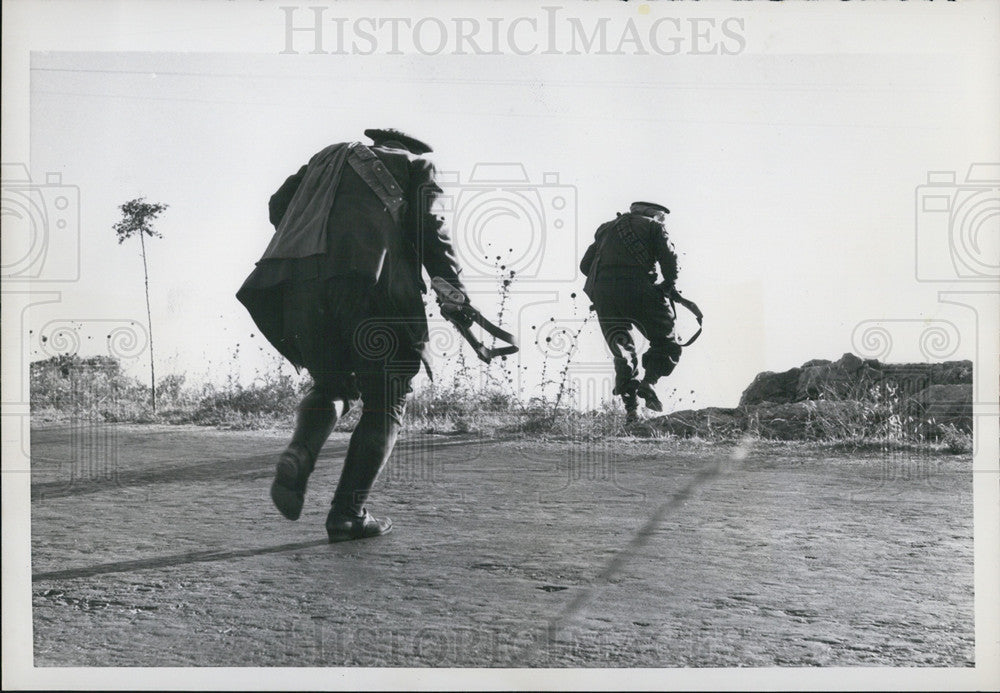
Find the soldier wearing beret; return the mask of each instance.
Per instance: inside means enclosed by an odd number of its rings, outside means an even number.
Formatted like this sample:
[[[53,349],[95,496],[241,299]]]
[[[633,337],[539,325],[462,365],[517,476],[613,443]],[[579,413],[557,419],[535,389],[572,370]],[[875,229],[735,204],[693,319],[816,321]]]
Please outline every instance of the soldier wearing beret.
[[[271,490],[272,501],[287,519],[297,520],[303,507],[307,483],[321,449],[336,422],[358,396],[363,401],[361,418],[352,434],[341,476],[325,523],[330,542],[378,536],[391,530],[391,520],[374,518],[365,506],[372,486],[391,453],[398,434],[411,381],[424,361],[428,329],[422,296],[426,291],[421,269],[433,277],[442,277],[464,294],[459,267],[440,218],[428,212],[440,189],[434,181],[434,166],[423,156],[433,150],[426,144],[397,130],[372,129],[364,131],[374,144],[340,143],[327,146],[284,182],[269,201],[270,220],[276,230],[264,254],[237,294],[268,341],[294,366],[307,369],[314,383],[299,405],[291,441],[279,459]]]
[[[661,377],[668,376],[677,364],[681,350],[674,333],[675,313],[668,299],[674,295],[677,276],[677,257],[665,226],[667,207],[649,202],[634,202],[628,211],[601,225],[580,263],[581,272],[587,277],[584,290],[593,303],[603,335],[613,355],[616,376],[614,394],[622,397],[626,411],[626,422],[637,421],[638,398],[642,398],[650,410],[662,412],[662,406],[653,387]],[[630,331],[634,326],[649,340],[649,348],[642,356],[644,375],[640,381],[636,348]],[[657,283],[657,266],[663,280]]]

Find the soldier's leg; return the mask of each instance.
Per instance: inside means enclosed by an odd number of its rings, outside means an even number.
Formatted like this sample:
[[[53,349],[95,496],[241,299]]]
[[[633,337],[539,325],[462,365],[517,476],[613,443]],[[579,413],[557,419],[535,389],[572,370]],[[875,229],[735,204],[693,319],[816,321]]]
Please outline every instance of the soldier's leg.
[[[326,524],[329,541],[334,542],[377,536],[388,532],[392,526],[391,520],[373,518],[365,507],[372,488],[392,451],[400,430],[411,381],[418,371],[420,362],[408,360],[391,362],[381,370],[359,372],[358,379],[362,394],[363,410],[360,420],[352,435],[341,476],[331,505]]]
[[[638,359],[633,347],[628,359],[615,359],[616,379],[616,387],[613,393],[619,395],[622,399],[626,414],[626,422],[631,423],[638,420],[638,393],[639,383],[635,377],[638,373]]]
[[[342,394],[321,380],[310,389],[297,407],[295,428],[290,442],[279,459],[271,489],[271,497],[278,510],[288,519],[295,520],[301,515],[308,479],[314,468],[315,462],[323,445],[329,436],[338,418],[346,412],[348,405]]]
[[[626,418],[630,421],[637,419],[638,400],[636,395],[638,370],[638,357],[630,330],[632,325],[629,321],[607,315],[598,310],[598,318],[602,333],[612,354],[615,371],[615,386],[612,393],[621,397],[626,411]]]
[[[649,349],[643,354],[642,361],[645,372],[642,382],[654,386],[660,378],[668,376],[672,373],[678,363],[682,349],[672,337],[661,337],[655,340],[651,340]]]
[[[645,402],[648,408],[657,412],[663,411],[663,406],[656,393],[654,387],[660,378],[669,375],[676,365],[680,354],[680,348],[673,340],[656,340],[651,342],[649,349],[643,354],[642,361],[645,372],[643,378],[638,384],[637,393]]]
[[[653,388],[660,378],[669,376],[677,365],[682,349],[676,342],[674,331],[675,316],[668,302],[656,291],[644,298],[642,318],[637,325],[649,341],[649,347],[642,357],[644,375],[639,385],[638,394],[646,401],[647,407],[655,411],[662,411],[662,405]]]
[[[349,405],[332,392],[314,385],[300,402],[296,412],[296,423],[291,442],[288,447],[306,455],[314,462],[337,421],[347,410]]]
[[[642,361],[645,373],[642,382],[652,386],[662,377],[669,376],[678,364],[682,349],[677,343],[674,331],[674,313],[666,302],[653,303],[650,307],[639,326],[649,340],[649,349],[643,354]]]
[[[352,295],[347,287],[332,281],[311,280],[293,284],[285,290],[283,324],[286,342],[300,357],[315,382],[297,407],[295,427],[291,441],[279,459],[271,492],[273,503],[285,517],[294,520],[299,517],[303,506],[307,482],[319,453],[338,418],[346,412],[350,400],[359,397],[351,370],[350,341],[343,336],[345,325],[349,325],[360,308],[345,297]]]

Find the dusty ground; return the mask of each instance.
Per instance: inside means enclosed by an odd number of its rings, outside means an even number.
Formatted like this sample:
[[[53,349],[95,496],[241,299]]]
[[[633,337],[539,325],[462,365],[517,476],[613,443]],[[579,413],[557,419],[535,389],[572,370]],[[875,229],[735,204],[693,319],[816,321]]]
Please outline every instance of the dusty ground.
[[[376,540],[327,545],[323,524],[346,444],[341,436],[324,450],[300,521],[287,522],[270,506],[268,491],[275,454],[284,446],[284,434],[230,432],[178,427],[46,427],[32,433],[32,522],[35,666],[793,666],[816,665],[972,666],[973,662],[972,460],[898,453],[852,456],[785,446],[698,445],[651,441],[615,444],[500,442],[442,436],[411,438],[401,445],[376,489],[372,509],[395,520],[394,533]]]

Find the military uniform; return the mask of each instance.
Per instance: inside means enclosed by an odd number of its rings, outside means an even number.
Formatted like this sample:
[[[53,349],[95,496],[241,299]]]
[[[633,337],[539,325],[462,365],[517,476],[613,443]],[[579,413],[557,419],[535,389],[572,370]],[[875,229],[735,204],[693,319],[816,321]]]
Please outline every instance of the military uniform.
[[[434,167],[423,155],[431,151],[428,145],[395,130],[367,130],[375,145],[367,147],[357,142],[333,144],[318,153],[274,193],[269,204],[270,219],[276,231],[264,254],[237,294],[268,341],[297,368],[307,368],[315,383],[299,406],[293,439],[279,460],[271,495],[278,509],[288,518],[297,520],[302,508],[307,481],[320,450],[337,419],[359,395],[364,409],[352,437],[326,524],[331,542],[388,532],[391,523],[373,518],[365,508],[368,495],[397,438],[411,381],[424,361],[428,330],[422,295],[427,291],[420,271],[446,279],[464,293],[453,249],[442,227],[442,219],[428,212],[441,190],[434,181]]]
[[[667,298],[673,290],[677,277],[677,257],[662,219],[669,210],[653,203],[637,202],[625,213],[599,227],[581,262],[581,271],[587,278],[584,290],[593,303],[603,335],[613,355],[616,377],[614,393],[621,396],[630,419],[634,419],[639,396],[643,397],[651,408],[658,410],[662,408],[652,388],[659,378],[670,374],[677,364],[681,351],[674,333],[675,313]],[[634,326],[649,340],[649,349],[641,356],[646,375],[638,381],[638,358],[631,332]],[[657,284],[656,269],[658,265],[663,283]]]

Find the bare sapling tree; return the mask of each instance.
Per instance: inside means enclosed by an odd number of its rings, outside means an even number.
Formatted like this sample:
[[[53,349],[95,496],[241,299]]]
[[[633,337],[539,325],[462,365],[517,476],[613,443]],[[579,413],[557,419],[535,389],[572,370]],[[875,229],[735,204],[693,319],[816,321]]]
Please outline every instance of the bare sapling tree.
[[[142,196],[128,201],[119,207],[122,213],[122,219],[115,224],[113,228],[117,235],[119,244],[134,236],[139,236],[144,273],[145,294],[149,335],[150,351],[151,394],[152,412],[156,413],[156,393],[153,332],[149,296],[149,279],[145,243],[145,236],[161,238],[161,234],[153,229],[152,222],[169,206],[161,203],[147,203]]]

